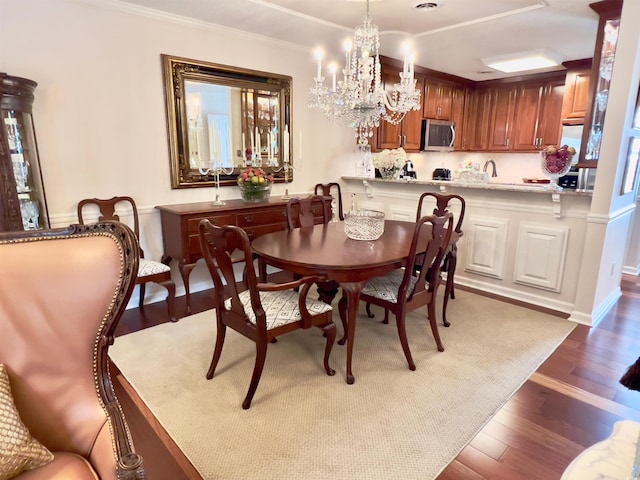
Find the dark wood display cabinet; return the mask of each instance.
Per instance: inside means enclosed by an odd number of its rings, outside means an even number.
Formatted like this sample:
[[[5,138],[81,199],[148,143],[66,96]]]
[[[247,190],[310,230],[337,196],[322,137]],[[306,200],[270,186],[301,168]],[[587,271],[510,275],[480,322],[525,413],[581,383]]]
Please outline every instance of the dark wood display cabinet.
[[[49,220],[32,115],[32,107],[36,82],[23,78],[11,76],[0,72],[0,115],[1,119],[0,138],[0,231],[35,230],[49,228]]]

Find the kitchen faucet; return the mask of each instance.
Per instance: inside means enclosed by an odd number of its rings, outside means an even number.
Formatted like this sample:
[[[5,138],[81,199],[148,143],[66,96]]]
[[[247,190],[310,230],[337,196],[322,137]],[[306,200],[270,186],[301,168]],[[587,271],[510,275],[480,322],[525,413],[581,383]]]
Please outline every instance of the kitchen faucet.
[[[488,165],[491,164],[492,166],[492,177],[498,177],[496,165],[494,160],[492,159],[490,159],[486,161],[483,168],[483,172],[487,172]]]

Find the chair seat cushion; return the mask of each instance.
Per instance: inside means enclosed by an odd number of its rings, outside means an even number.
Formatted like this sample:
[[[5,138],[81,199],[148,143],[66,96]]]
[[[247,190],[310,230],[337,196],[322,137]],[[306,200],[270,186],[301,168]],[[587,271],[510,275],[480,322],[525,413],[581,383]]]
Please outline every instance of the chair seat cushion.
[[[302,318],[298,306],[298,300],[299,296],[297,292],[290,290],[282,290],[284,291],[266,292],[259,292],[261,303],[266,314],[267,329],[270,330],[277,327],[298,321]],[[306,298],[306,307],[313,316],[333,310],[331,306],[323,302],[317,300]],[[251,305],[249,289],[240,293],[239,297],[246,315],[251,323],[256,324],[256,316]],[[225,300],[224,306],[226,310],[231,310],[231,298]]]
[[[397,303],[398,299],[398,291],[404,275],[405,269],[399,269],[381,277],[375,277],[369,280],[362,290],[362,294],[363,294],[392,303]],[[418,278],[412,276],[410,280],[410,284],[407,290],[407,297],[412,292]]]
[[[65,452],[56,452],[54,460],[46,465],[35,469],[24,472],[12,480],[99,480],[98,476],[88,461],[79,455]]]
[[[170,271],[170,267],[160,262],[145,259],[142,258],[139,260],[138,277],[143,277],[153,275],[164,272]]]

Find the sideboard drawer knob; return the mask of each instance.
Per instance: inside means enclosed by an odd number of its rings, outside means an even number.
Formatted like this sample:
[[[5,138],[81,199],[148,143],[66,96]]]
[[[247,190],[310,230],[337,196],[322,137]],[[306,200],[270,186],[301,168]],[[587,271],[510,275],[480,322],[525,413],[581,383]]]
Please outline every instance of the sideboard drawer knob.
[[[254,221],[254,216],[250,214],[248,215],[243,215],[244,220],[249,223]]]

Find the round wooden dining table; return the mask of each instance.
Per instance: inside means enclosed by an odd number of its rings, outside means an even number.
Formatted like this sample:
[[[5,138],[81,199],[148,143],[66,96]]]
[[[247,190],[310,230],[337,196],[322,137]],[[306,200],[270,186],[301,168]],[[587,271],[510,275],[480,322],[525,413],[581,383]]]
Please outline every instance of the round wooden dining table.
[[[352,359],[359,299],[363,287],[370,278],[383,275],[404,265],[409,252],[415,229],[415,223],[391,220],[386,220],[383,235],[373,242],[349,239],[344,232],[344,222],[331,222],[327,224],[276,232],[263,235],[251,242],[254,252],[265,259],[269,265],[300,275],[319,275],[339,283],[343,290],[340,308],[342,314],[346,313],[347,323],[344,336],[339,343],[347,342],[346,380],[348,384],[353,384],[355,380],[352,370]],[[424,229],[424,236],[430,235],[430,230]],[[346,299],[346,305],[342,302]]]

